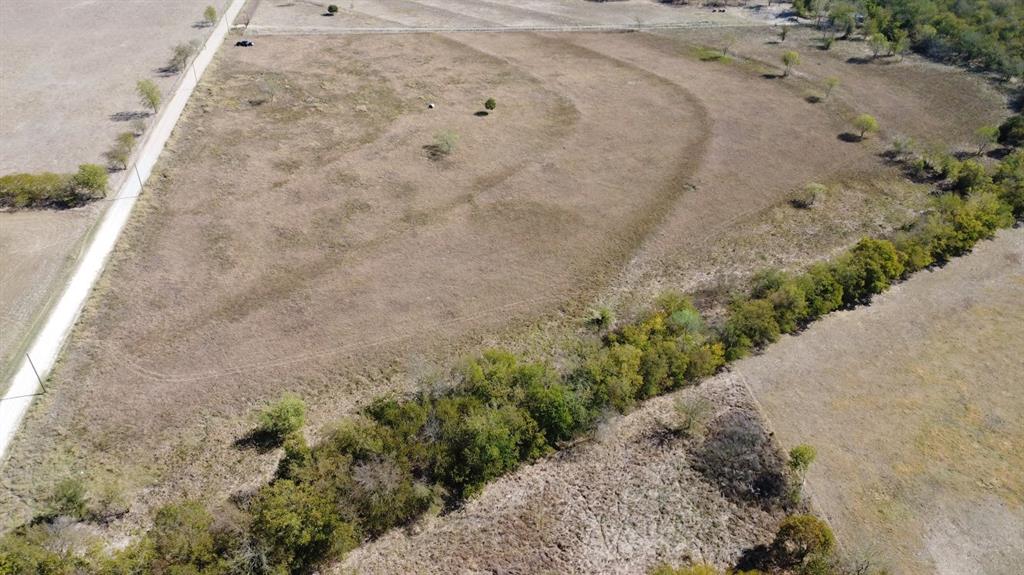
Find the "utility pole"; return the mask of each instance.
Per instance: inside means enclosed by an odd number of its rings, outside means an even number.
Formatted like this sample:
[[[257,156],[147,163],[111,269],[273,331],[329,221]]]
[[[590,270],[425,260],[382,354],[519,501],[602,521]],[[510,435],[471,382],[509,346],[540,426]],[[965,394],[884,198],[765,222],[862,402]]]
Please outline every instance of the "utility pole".
[[[45,384],[41,378],[39,373],[31,359],[28,353],[26,352],[25,356],[38,381],[43,393],[47,392],[46,391]]]

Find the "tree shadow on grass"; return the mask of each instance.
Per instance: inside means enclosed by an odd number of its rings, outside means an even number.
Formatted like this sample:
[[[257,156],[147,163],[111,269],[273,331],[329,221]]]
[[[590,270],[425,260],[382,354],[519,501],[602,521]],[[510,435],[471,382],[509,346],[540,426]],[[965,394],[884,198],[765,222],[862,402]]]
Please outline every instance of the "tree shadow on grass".
[[[761,569],[770,564],[771,556],[771,550],[767,545],[761,544],[754,547],[744,550],[737,563],[736,569],[743,571]]]
[[[774,73],[762,73],[762,78],[771,80],[780,79],[784,78],[786,76],[784,74]]]
[[[267,432],[261,429],[254,429],[234,441],[233,447],[240,450],[254,450],[261,454],[267,453],[280,446],[283,442],[281,438],[273,434]]]
[[[814,95],[809,95],[804,98],[806,102],[813,104],[816,104],[822,102],[823,100],[820,96]]]
[[[846,60],[846,63],[853,64],[862,65],[871,63],[875,60],[873,58],[863,57],[851,57]]]
[[[120,122],[129,121],[146,118],[150,115],[148,112],[133,111],[129,112],[118,112],[110,115],[109,119],[113,121]]]
[[[488,111],[481,110],[474,113],[475,117],[485,117],[489,115]]]
[[[857,143],[862,141],[864,139],[862,137],[856,134],[849,132],[844,132],[837,136],[838,140],[848,143]]]

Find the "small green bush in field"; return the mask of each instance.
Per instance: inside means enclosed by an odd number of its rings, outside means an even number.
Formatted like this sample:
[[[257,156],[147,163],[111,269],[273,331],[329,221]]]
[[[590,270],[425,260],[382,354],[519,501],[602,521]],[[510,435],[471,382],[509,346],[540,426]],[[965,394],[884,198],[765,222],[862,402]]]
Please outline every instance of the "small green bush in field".
[[[68,516],[76,518],[81,518],[85,516],[87,507],[86,487],[83,481],[74,477],[68,477],[58,482],[55,487],[50,499],[51,514]]]
[[[807,557],[829,554],[835,546],[835,539],[832,531],[828,525],[813,515],[794,515],[784,519],[777,532],[772,545],[772,554],[777,565],[784,567],[789,567],[801,564]]]
[[[485,101],[484,105],[485,109],[489,111],[492,111],[496,109],[496,100],[493,98],[489,98]]]
[[[277,401],[260,412],[259,416],[258,431],[278,440],[282,440],[287,436],[301,429],[305,421],[305,404],[297,395],[286,393]]]
[[[817,453],[813,446],[805,444],[801,444],[792,448],[789,453],[789,460],[788,464],[793,471],[802,476],[809,468],[816,458]]]

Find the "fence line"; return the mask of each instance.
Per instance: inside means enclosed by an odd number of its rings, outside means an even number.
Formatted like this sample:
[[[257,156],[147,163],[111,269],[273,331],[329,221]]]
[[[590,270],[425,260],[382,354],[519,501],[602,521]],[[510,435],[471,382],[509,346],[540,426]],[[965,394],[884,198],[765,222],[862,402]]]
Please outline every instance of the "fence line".
[[[54,366],[67,337],[78,318],[95,283],[103,270],[120,234],[126,225],[145,181],[149,178],[162,151],[199,80],[230,30],[233,22],[246,0],[233,0],[213,28],[202,48],[192,61],[193,74],[182,73],[170,97],[148,130],[132,165],[128,168],[115,196],[101,218],[55,305],[48,311],[42,328],[34,336],[28,350],[11,379],[8,389],[0,402],[0,463],[2,463],[10,443],[39,388]],[[131,178],[129,171],[134,171],[137,178]]]
[[[623,24],[507,26],[455,26],[427,27],[411,26],[349,28],[339,27],[254,25],[239,25],[234,28],[244,29],[247,34],[254,35],[338,35],[361,34],[395,34],[477,32],[499,33],[530,32],[623,32],[722,28],[749,28],[781,25],[787,26],[792,24],[787,22],[737,22],[733,23],[705,21],[682,23]]]

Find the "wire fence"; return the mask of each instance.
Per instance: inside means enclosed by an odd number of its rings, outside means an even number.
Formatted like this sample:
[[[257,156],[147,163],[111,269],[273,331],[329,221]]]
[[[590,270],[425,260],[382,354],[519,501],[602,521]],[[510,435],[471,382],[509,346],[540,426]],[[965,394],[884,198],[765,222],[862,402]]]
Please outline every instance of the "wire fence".
[[[0,400],[0,459],[6,452],[9,444],[33,398],[45,389],[45,381],[56,362],[57,358],[91,291],[129,218],[131,212],[163,149],[197,85],[220,45],[231,31],[231,24],[246,0],[232,0],[217,22],[212,25],[203,44],[186,68],[177,78],[163,107],[156,112],[127,166],[113,196],[108,198],[108,205],[87,232],[85,242],[72,265],[74,270],[55,301],[52,296],[31,329],[31,344],[24,351],[4,396]],[[41,320],[42,327],[36,330]]]

